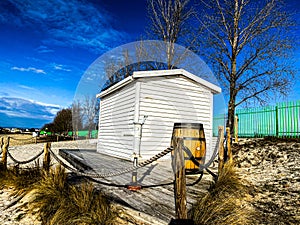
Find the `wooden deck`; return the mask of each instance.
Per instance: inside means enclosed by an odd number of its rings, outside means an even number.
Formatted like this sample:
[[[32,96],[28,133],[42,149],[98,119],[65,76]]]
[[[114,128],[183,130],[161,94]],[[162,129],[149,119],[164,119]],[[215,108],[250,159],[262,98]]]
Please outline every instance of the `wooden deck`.
[[[174,179],[174,175],[172,170],[170,161],[158,161],[137,170],[137,183],[142,186],[142,189],[137,191],[131,191],[124,187],[132,182],[132,172],[126,173],[121,175],[97,179],[99,187],[106,192],[106,194],[119,203],[138,211],[149,215],[159,219],[164,224],[168,224],[175,216],[174,189],[172,182]],[[98,153],[93,149],[80,150],[76,149],[60,149],[60,155],[81,169],[88,173],[109,173],[123,170],[132,166],[132,162],[112,157]],[[205,172],[202,179],[199,183],[192,185],[198,179],[200,175],[187,175],[187,203],[188,209],[191,209],[193,204],[199,199],[201,193],[206,192],[213,177]],[[211,170],[216,171],[216,168],[210,168]]]

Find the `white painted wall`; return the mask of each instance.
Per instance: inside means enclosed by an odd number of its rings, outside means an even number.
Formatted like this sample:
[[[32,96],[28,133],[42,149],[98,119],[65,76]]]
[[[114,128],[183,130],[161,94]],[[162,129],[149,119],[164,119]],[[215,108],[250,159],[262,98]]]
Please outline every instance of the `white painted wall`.
[[[99,128],[98,138],[97,151],[102,153],[112,155],[117,157],[129,159],[131,158],[133,142],[133,125],[135,105],[135,82],[132,82],[118,90],[107,95],[100,100],[100,111]]]
[[[140,105],[140,117],[145,115],[148,116],[143,128],[141,147],[142,157],[146,159],[170,146],[171,137],[174,123],[202,123],[204,127],[208,152],[210,152],[211,145],[212,129],[211,119],[212,111],[211,105],[212,93],[201,85],[186,78],[173,76],[171,77],[165,77],[143,78],[138,81],[141,82]]]

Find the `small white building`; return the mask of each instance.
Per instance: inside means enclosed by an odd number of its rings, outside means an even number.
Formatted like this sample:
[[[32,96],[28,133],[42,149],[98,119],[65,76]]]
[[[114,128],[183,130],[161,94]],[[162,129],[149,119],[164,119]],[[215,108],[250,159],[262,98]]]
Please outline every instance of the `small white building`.
[[[170,146],[173,128],[174,123],[202,123],[204,128],[206,140],[207,153],[211,152],[212,140],[213,98],[213,94],[221,93],[221,88],[190,73],[182,69],[177,69],[173,70],[139,71],[98,94],[97,97],[100,98],[100,112],[97,151],[104,154],[126,159],[132,159],[134,154],[141,157],[141,160],[147,159],[160,152]]]

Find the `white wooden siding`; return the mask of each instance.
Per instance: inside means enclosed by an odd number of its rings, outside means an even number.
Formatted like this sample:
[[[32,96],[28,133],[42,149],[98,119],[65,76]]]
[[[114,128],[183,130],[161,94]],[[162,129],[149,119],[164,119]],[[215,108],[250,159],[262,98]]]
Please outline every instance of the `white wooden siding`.
[[[211,144],[211,136],[212,132],[211,121],[211,115],[212,104],[211,99],[212,93],[201,85],[182,77],[176,77],[163,77],[145,78],[138,80],[141,82],[140,105],[140,117],[148,116],[143,128],[141,147],[142,157],[144,158],[148,158],[170,146],[171,136],[172,136],[173,124],[177,122],[186,123],[202,123],[204,127],[208,153],[210,152]]]
[[[99,134],[97,151],[114,156],[127,159],[131,159],[135,147],[134,140],[134,124],[142,121],[144,116],[148,116],[142,128],[141,149],[142,160],[147,159],[167,148],[170,144],[174,123],[202,123],[204,127],[207,147],[207,159],[209,159],[211,154],[212,140],[212,115],[213,106],[212,102],[213,98],[212,90],[201,84],[185,76],[177,75],[168,76],[152,76],[148,77],[144,76],[127,80],[126,84],[114,88],[101,95],[100,107]],[[169,155],[164,158],[169,158]]]
[[[100,110],[99,131],[98,140],[97,151],[102,153],[112,155],[118,157],[129,159],[131,158],[133,143],[133,124],[135,104],[135,81],[116,91],[111,93],[100,100]]]

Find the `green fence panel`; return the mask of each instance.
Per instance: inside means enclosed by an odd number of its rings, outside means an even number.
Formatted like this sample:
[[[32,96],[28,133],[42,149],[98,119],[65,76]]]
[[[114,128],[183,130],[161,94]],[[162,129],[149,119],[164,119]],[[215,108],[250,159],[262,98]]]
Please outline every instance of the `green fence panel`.
[[[87,130],[82,130],[74,132],[75,136],[76,135],[79,137],[88,137],[89,131]],[[91,133],[91,138],[97,138],[98,136],[98,130],[92,130]],[[68,134],[69,136],[73,136],[73,133],[72,131],[69,131]]]
[[[235,114],[239,117],[238,126],[238,137],[264,137],[268,136],[285,137],[297,138],[300,137],[300,100],[296,101],[286,102],[277,103],[276,106],[269,106],[254,108],[237,109]],[[216,135],[218,131],[218,126],[222,124],[222,119],[224,126],[226,121],[226,115],[218,115],[214,117],[213,122],[213,134]]]

